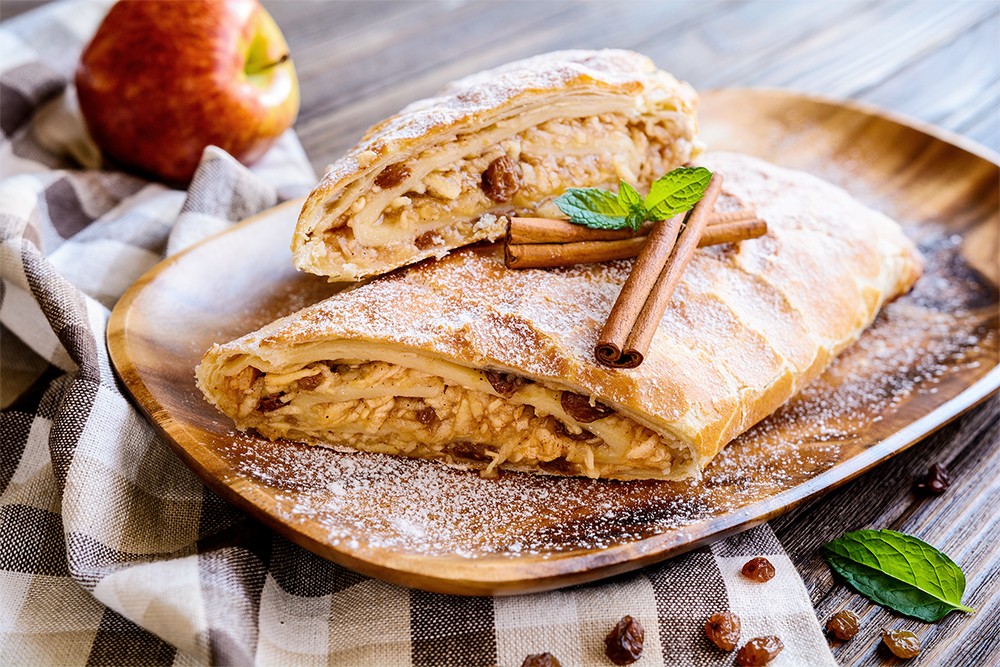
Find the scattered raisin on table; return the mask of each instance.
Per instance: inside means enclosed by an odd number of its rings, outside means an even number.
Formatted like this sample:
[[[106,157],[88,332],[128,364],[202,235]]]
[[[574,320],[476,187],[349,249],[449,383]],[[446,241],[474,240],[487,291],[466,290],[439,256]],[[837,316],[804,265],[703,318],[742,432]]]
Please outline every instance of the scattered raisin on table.
[[[766,636],[752,639],[739,650],[736,655],[736,664],[742,667],[756,667],[766,665],[778,655],[784,648],[783,644],[777,636]]]
[[[918,655],[921,649],[920,644],[919,637],[910,631],[900,630],[882,630],[882,641],[895,656],[902,659],[909,659]]]
[[[629,665],[638,660],[642,654],[645,635],[644,628],[640,622],[627,614],[614,627],[605,639],[605,652],[608,658],[616,665]]]
[[[561,664],[558,659],[549,652],[544,653],[528,655],[522,663],[521,667],[561,667]]]
[[[498,202],[506,202],[511,200],[520,187],[520,178],[517,172],[517,166],[505,155],[494,160],[482,174],[481,183],[481,190],[492,200]]]
[[[754,581],[761,582],[767,582],[775,576],[775,568],[767,558],[761,557],[755,557],[746,563],[741,570],[743,576]]]
[[[737,615],[731,612],[719,612],[709,617],[705,625],[706,636],[720,649],[727,652],[735,649],[739,642],[741,629],[741,622]]]
[[[826,626],[827,632],[834,637],[844,641],[852,639],[857,633],[860,627],[860,617],[855,613],[848,610],[842,610],[831,617]]]
[[[914,485],[914,489],[916,493],[924,495],[941,495],[951,486],[952,479],[946,468],[941,463],[936,463],[931,466],[926,474],[917,479]]]

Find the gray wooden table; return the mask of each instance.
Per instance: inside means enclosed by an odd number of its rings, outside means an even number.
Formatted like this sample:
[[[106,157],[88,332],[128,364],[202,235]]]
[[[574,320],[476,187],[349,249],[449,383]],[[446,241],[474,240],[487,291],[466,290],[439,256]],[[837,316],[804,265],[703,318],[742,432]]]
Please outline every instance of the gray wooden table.
[[[302,112],[295,127],[317,172],[344,152],[367,127],[460,75],[536,53],[560,48],[625,47],[647,53],[661,66],[701,89],[726,86],[770,86],[860,100],[941,126],[996,151],[1000,150],[1000,2],[717,2],[366,2],[300,2],[267,2],[290,43],[302,85]],[[834,654],[844,664],[884,664],[889,661],[878,647],[880,627],[905,627],[920,634],[925,652],[911,664],[948,665],[1000,663],[1000,462],[1000,406],[995,397],[936,434],[859,479],[772,523],[804,579],[821,621],[845,607],[864,615],[864,631],[851,642],[833,644]],[[980,611],[975,616],[954,614],[933,626],[901,617],[870,604],[834,580],[818,547],[845,532],[865,527],[890,528],[914,534],[942,548],[961,564],[969,579],[967,602]],[[928,501],[916,498],[910,490],[913,479],[935,461],[947,464],[956,479],[948,494]]]
[[[290,43],[302,85],[302,109],[296,128],[308,155],[318,172],[352,145],[367,127],[460,75],[536,53],[561,48],[625,47],[640,50],[699,89],[728,86],[780,87],[863,101],[937,125],[1000,152],[1000,4],[999,0],[894,2],[818,1],[531,2],[271,1],[266,3]],[[878,648],[880,627],[903,627],[919,633],[925,648],[920,658],[906,663],[931,665],[1000,664],[1000,411],[996,395],[944,429],[857,480],[771,523],[803,576],[821,621],[843,607],[862,613],[865,628],[852,642],[831,644],[841,664],[886,664],[892,661]],[[871,604],[834,581],[818,547],[844,532],[865,527],[891,528],[919,536],[945,550],[963,567],[969,580],[966,602],[980,611],[974,615],[953,614],[934,625],[897,616]],[[956,482],[944,496],[927,500],[912,495],[912,481],[934,461],[948,465]],[[0,7],[4,19],[37,3],[5,0]]]

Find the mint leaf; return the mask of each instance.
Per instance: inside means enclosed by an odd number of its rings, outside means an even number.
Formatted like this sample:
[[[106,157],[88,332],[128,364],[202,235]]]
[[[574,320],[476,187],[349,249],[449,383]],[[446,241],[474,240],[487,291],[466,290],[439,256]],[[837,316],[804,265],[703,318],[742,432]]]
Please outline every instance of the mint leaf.
[[[629,213],[628,209],[621,204],[617,195],[607,190],[596,188],[570,188],[554,200],[557,207],[574,223],[597,229],[624,229],[627,224],[626,218]]]
[[[645,221],[647,212],[643,209],[635,209],[629,213],[625,220],[625,225],[635,232],[640,228]]]
[[[626,229],[638,230],[644,222],[662,220],[691,208],[701,199],[713,173],[704,167],[675,169],[654,182],[649,195],[644,199],[634,187],[622,180],[617,194],[600,188],[569,188],[553,202],[573,223],[599,229]]]
[[[662,220],[690,209],[700,200],[712,176],[712,172],[703,167],[682,167],[673,170],[654,182],[644,202],[650,220]]]
[[[974,612],[960,602],[966,586],[965,574],[948,556],[918,538],[890,530],[863,530],[849,533],[823,546],[825,556],[832,569],[843,577],[856,591],[874,601],[897,612],[929,622],[937,621],[952,611]]]
[[[644,212],[643,199],[640,193],[633,187],[621,179],[618,194],[618,200],[620,204],[630,212],[640,210]]]
[[[626,218],[626,225],[634,231],[639,229],[643,223],[647,218],[647,212],[643,204],[643,199],[641,194],[633,187],[623,180],[621,180],[619,189],[618,198],[619,202],[628,209],[629,212]]]

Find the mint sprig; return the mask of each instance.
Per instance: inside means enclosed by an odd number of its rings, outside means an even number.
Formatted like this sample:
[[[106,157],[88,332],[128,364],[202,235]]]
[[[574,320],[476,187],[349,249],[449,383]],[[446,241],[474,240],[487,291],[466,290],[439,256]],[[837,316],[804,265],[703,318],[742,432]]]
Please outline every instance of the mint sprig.
[[[702,197],[713,173],[704,167],[680,167],[669,172],[654,182],[645,198],[631,185],[622,180],[617,194],[601,188],[569,188],[553,202],[574,223],[597,229],[627,229],[638,230],[644,222],[662,220],[691,209]]]
[[[952,611],[973,612],[974,610],[960,603],[966,587],[965,574],[948,556],[918,538],[891,530],[862,530],[848,533],[838,539],[824,545],[823,550],[830,567],[858,592],[875,602],[898,612],[929,622],[937,621]]]

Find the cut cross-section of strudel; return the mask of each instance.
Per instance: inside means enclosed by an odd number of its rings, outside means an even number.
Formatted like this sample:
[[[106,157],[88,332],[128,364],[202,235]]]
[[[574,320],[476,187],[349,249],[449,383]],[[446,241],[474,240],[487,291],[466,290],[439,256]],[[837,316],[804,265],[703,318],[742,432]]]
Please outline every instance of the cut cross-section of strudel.
[[[909,289],[921,272],[920,256],[896,223],[822,180],[739,155],[707,155],[703,162],[724,176],[723,202],[732,197],[751,206],[768,222],[769,233],[761,238],[700,250],[686,271],[640,368],[614,371],[593,360],[594,342],[627,274],[628,261],[546,270],[506,270],[497,248],[472,248],[357,286],[227,344],[213,346],[196,372],[204,394],[242,429],[255,429],[265,437],[432,459],[493,470],[497,468],[624,479],[645,478],[678,479],[695,475],[733,438],[771,413],[814,378],[871,323],[884,303]]]
[[[416,102],[371,129],[346,156],[332,164],[303,207],[291,245],[297,268],[339,280],[354,280],[378,274],[485,239],[494,240],[504,233],[506,214],[541,210],[568,187],[615,186],[623,179],[642,188],[671,169],[690,160],[696,150],[695,91],[660,69],[648,58],[625,50],[555,52],[519,61],[453,82],[438,96]]]

